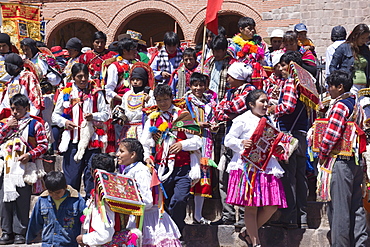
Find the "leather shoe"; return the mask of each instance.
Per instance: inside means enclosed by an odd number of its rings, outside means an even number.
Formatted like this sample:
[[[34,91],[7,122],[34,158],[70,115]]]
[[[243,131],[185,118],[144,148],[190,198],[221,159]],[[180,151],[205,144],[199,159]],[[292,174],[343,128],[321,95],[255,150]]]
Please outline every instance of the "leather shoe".
[[[14,240],[14,244],[25,244],[25,237],[23,235],[17,234],[16,233]]]
[[[15,241],[14,240],[13,234],[11,234],[3,233],[1,238],[0,239],[0,245],[4,245],[11,244]]]
[[[222,218],[214,222],[211,222],[210,225],[233,225],[234,223],[235,222],[227,219]]]

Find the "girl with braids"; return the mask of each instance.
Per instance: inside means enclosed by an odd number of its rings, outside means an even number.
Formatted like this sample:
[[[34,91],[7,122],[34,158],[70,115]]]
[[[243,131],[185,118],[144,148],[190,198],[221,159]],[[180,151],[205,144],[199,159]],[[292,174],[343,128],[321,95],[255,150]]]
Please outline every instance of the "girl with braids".
[[[140,191],[141,197],[146,206],[145,207],[143,230],[143,247],[182,247],[179,239],[181,235],[176,225],[168,214],[165,212],[161,215],[158,206],[153,203],[153,199],[151,187],[151,180],[152,180],[149,168],[145,165],[144,158],[144,150],[142,144],[136,139],[128,138],[121,141],[117,154],[117,161],[119,165],[124,166],[122,174],[134,178],[137,182],[138,190]],[[129,220],[128,227],[135,227],[135,218],[133,215]]]

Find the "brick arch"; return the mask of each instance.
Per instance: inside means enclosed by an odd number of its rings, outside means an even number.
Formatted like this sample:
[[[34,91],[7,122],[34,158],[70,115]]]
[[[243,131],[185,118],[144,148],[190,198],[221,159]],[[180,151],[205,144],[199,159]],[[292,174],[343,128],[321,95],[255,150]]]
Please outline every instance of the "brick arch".
[[[113,17],[108,23],[107,27],[109,31],[109,38],[113,39],[116,35],[120,28],[120,27],[124,25],[134,18],[141,14],[152,12],[160,12],[165,14],[176,20],[178,24],[184,33],[185,39],[187,38],[185,30],[189,22],[185,14],[176,6],[168,2],[162,1],[139,1],[132,4],[122,7]],[[108,41],[113,41],[112,39]]]
[[[46,38],[46,42],[47,42],[49,38],[53,36],[58,29],[60,27],[69,22],[83,21],[87,22],[91,24],[99,30],[100,30],[106,33],[107,31],[107,27],[106,23],[103,18],[100,17],[100,16],[93,12],[85,9],[69,9],[65,11],[59,12],[53,16],[51,16],[55,19],[47,23],[47,27],[50,32],[47,32]]]
[[[262,22],[262,18],[260,14],[255,10],[247,4],[230,1],[224,1],[222,5],[222,10],[218,13],[221,14],[237,14],[243,16],[247,16],[252,18],[255,20],[258,30],[258,24]],[[206,7],[204,7],[197,12],[191,17],[190,21],[190,25],[193,26],[195,31],[192,34],[191,40],[195,40],[198,30],[203,26],[206,14]]]

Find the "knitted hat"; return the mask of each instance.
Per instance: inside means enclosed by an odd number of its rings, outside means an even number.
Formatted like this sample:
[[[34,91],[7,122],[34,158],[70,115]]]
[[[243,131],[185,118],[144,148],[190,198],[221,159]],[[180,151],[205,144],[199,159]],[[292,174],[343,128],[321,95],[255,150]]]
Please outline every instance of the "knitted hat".
[[[235,63],[231,64],[229,68],[227,73],[233,78],[237,80],[239,80],[246,81],[252,74],[253,70],[251,66],[247,64],[240,62],[233,62]]]
[[[11,45],[10,36],[8,34],[4,33],[0,33],[0,43],[6,43],[9,47],[9,49],[11,49]]]
[[[68,49],[72,49],[76,50],[80,52],[83,46],[81,40],[75,37],[74,37],[70,39],[69,39],[66,44],[66,48]]]
[[[10,53],[10,54],[6,56],[5,61],[5,63],[12,64],[18,66],[19,68],[23,67],[23,63],[24,64],[22,59],[19,55],[14,53]]]
[[[146,70],[144,68],[140,67],[136,67],[131,73],[131,74],[130,78],[133,79],[139,79],[143,81],[143,85],[147,85],[148,83],[148,74]]]

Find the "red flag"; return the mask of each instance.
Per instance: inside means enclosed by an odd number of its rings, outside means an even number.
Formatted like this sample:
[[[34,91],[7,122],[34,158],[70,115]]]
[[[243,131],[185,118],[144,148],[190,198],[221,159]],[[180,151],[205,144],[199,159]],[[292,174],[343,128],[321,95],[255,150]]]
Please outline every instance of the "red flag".
[[[152,171],[152,178],[150,188],[151,186],[151,188],[160,184],[161,183],[158,176],[155,168],[153,168]]]
[[[206,15],[205,24],[210,31],[217,35],[218,33],[218,18],[217,14],[220,9],[221,11],[221,7],[223,0],[208,0],[207,4]]]

